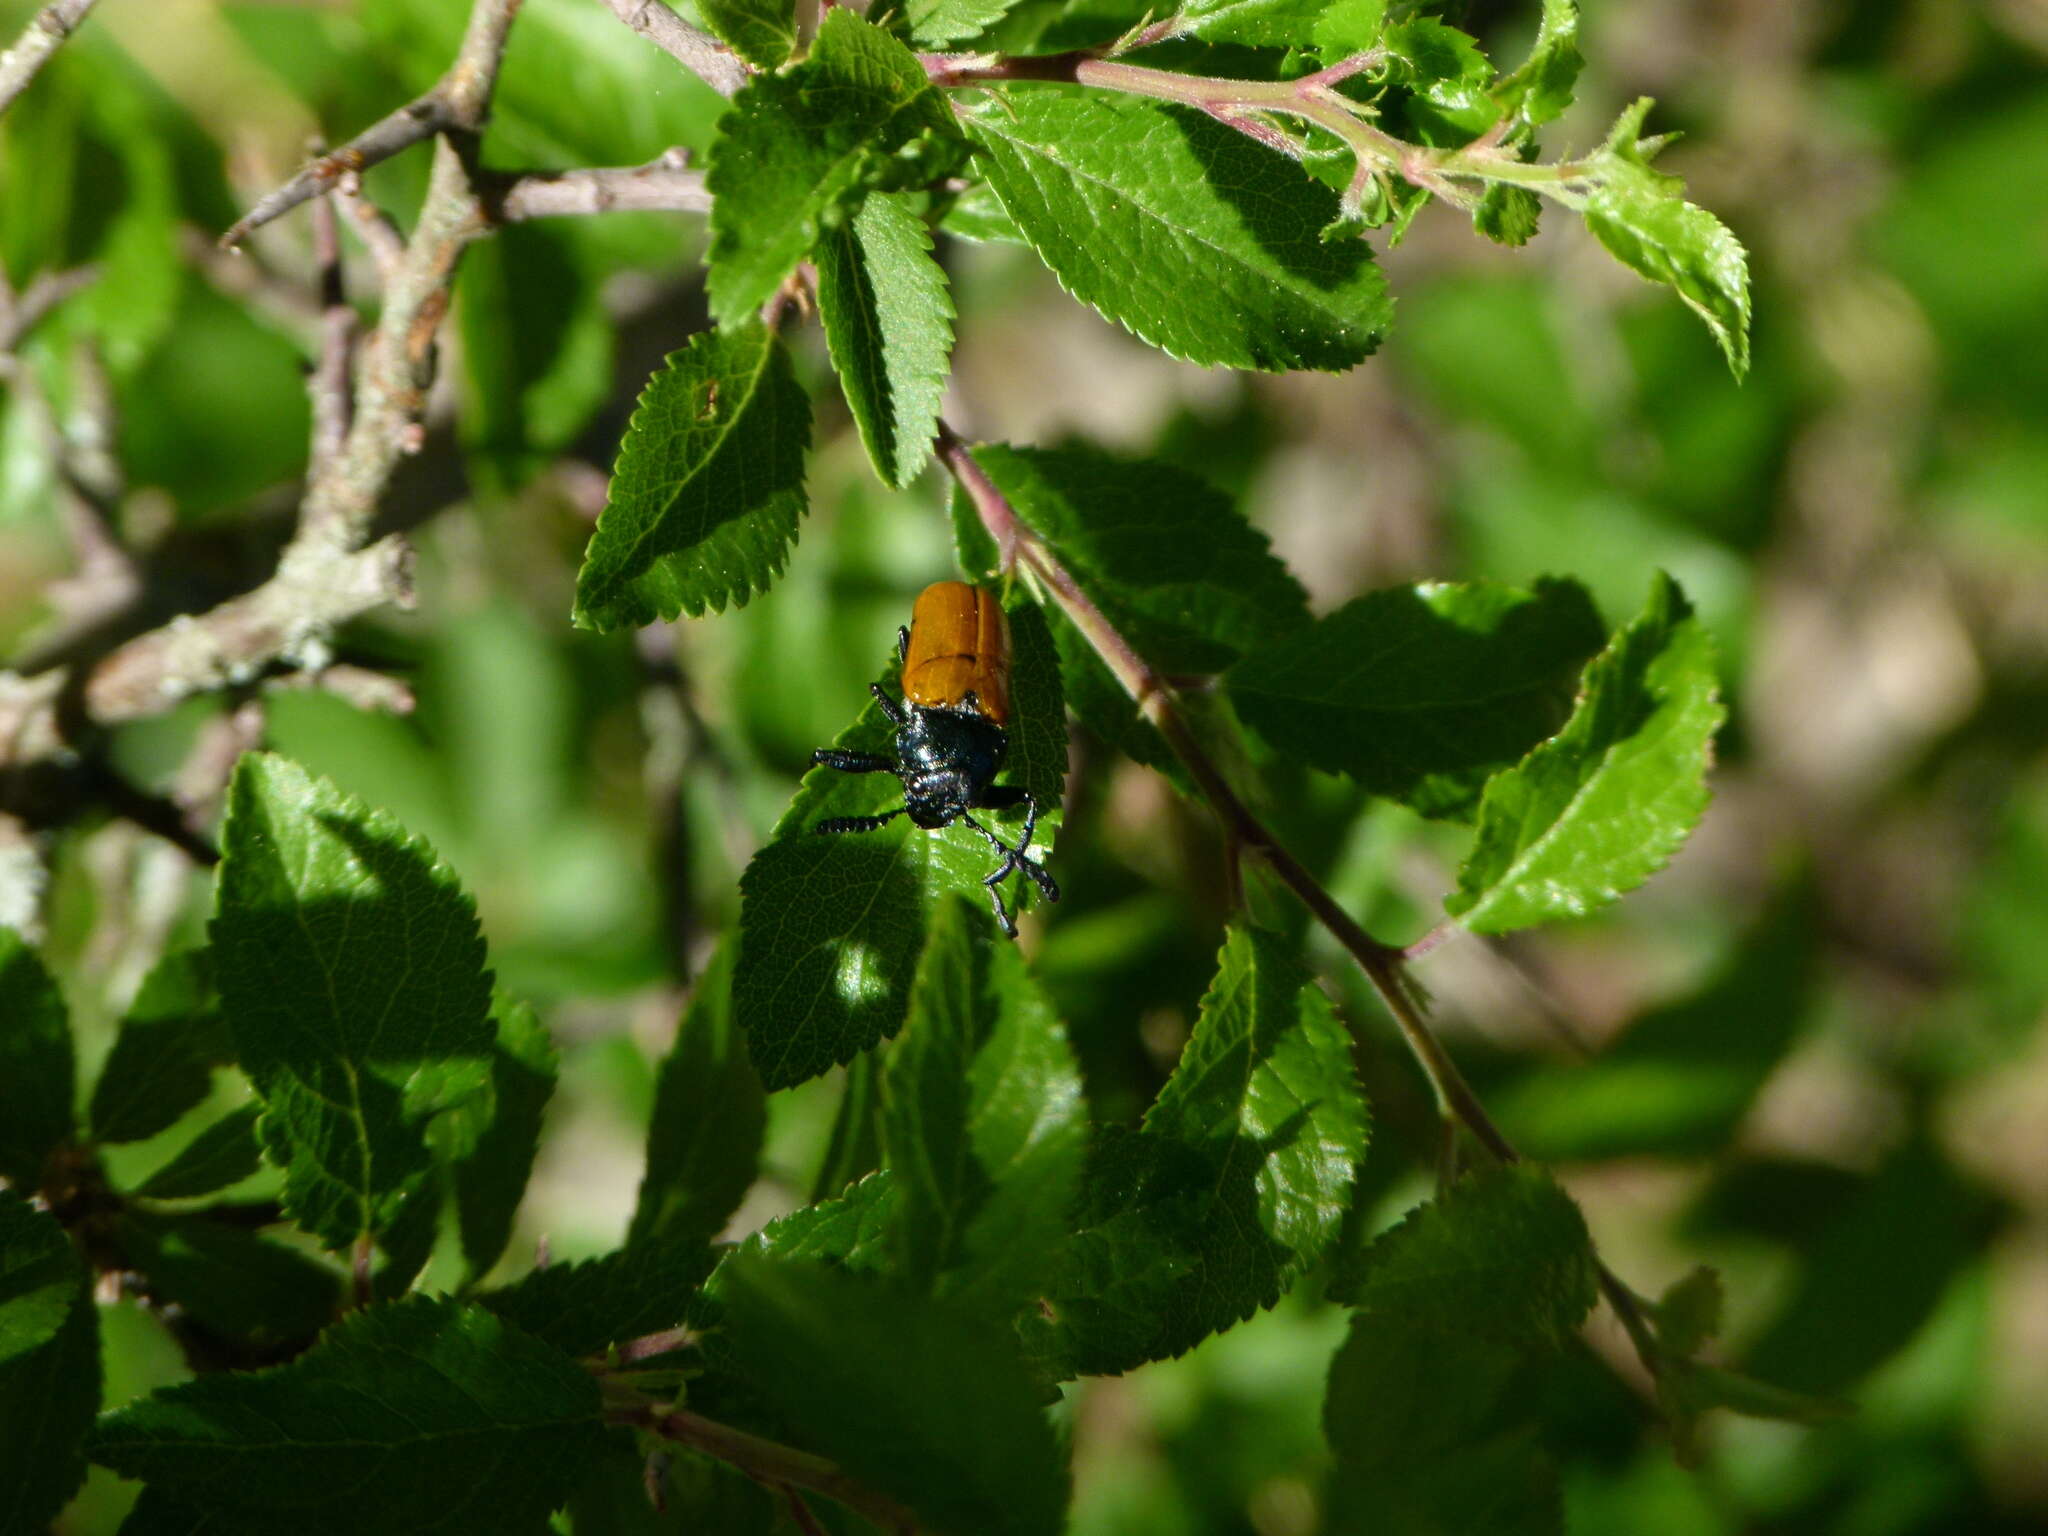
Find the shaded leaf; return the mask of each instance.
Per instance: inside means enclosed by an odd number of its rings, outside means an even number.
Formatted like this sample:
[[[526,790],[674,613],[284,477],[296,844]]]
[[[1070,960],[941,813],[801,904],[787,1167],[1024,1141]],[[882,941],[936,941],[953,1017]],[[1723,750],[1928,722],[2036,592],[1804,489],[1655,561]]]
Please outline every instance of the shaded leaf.
[[[721,121],[706,181],[714,197],[708,288],[713,316],[723,328],[751,319],[801,259],[869,193],[923,185],[952,158],[941,146],[957,135],[947,105],[907,47],[852,12],[838,7],[826,14],[806,59],[785,73],[760,75],[739,94]]]
[[[92,1439],[92,1458],[202,1514],[219,1513],[227,1529],[344,1532],[529,1529],[565,1497],[577,1473],[601,1442],[599,1384],[574,1361],[475,1306],[417,1297],[353,1314],[334,1327],[302,1358],[268,1371],[208,1376],[161,1390],[106,1417]]]
[[[335,1319],[343,1296],[341,1274],[302,1252],[249,1231],[208,1219],[204,1214],[166,1217],[130,1212],[117,1223],[117,1240],[154,1299],[174,1304],[208,1330],[260,1345],[309,1339]]]
[[[332,1249],[344,1249],[363,1237],[388,1238],[432,1167],[423,1131],[429,1118],[484,1088],[490,1071],[489,975],[472,903],[446,865],[395,822],[283,757],[245,755],[230,785],[212,938],[223,1007],[238,1053],[267,1109],[260,1129],[267,1153],[286,1170],[284,1204],[294,1218]]]
[[[943,270],[932,257],[931,233],[907,196],[893,194],[871,195],[851,219],[821,237],[816,253],[818,305],[832,359],[857,427],[878,476],[889,485],[908,486],[930,457],[949,368],[954,308]]]
[[[899,1203],[891,1230],[902,1274],[957,1298],[985,1302],[998,1312],[1016,1308],[1038,1292],[1068,1231],[1069,1208],[1078,1187],[1087,1131],[1078,1067],[1051,1006],[1032,981],[1014,947],[1001,939],[958,897],[941,904],[917,972],[908,1023],[888,1054],[885,1081],[885,1138]]]
[[[811,829],[826,818],[873,814],[902,804],[902,786],[892,774],[855,775],[812,769],[770,841],[754,858],[743,878],[740,950],[734,976],[734,1008],[762,1083],[772,1091],[815,1076],[897,1032],[908,1010],[911,982],[933,906],[953,891],[985,900],[981,879],[993,868],[989,846],[962,822],[933,832],[915,828],[903,817],[871,833],[818,836]],[[1056,839],[1066,754],[1059,676],[1043,617],[1034,605],[1022,601],[1010,609],[1014,643],[1009,759],[1001,781],[1021,783],[1042,806],[1031,854],[1042,859]],[[880,754],[892,751],[893,729],[872,702],[836,745]],[[1020,873],[1010,877],[1006,899],[1014,911],[1041,898]],[[988,815],[988,822],[1014,842],[1026,812],[1018,809]],[[893,694],[898,670],[894,664],[882,676]]]
[[[145,1139],[162,1131],[208,1096],[213,1067],[232,1061],[233,1047],[220,1015],[209,951],[198,949],[168,953],[152,968],[122,1019],[116,1039],[94,1085],[88,1118],[93,1140],[118,1143]]]
[[[1306,628],[1248,654],[1230,670],[1227,686],[1241,717],[1279,750],[1327,771],[1347,773],[1369,789],[1433,817],[1470,817],[1489,774],[1515,761],[1564,721],[1572,679],[1602,641],[1603,629],[1585,590],[1573,582],[1545,580],[1532,593],[1490,583],[1428,584],[1383,590],[1357,599]]]
[[[1484,1337],[1414,1328],[1397,1319],[1364,1312],[1354,1317],[1349,1337],[1332,1362],[1324,1413],[1325,1431],[1335,1462],[1327,1490],[1327,1531],[1348,1536],[1446,1536],[1450,1533],[1485,1532],[1489,1536],[1561,1536],[1563,1521],[1557,1473],[1543,1449],[1529,1392],[1518,1389],[1523,1357],[1513,1348]]]
[[[63,998],[41,960],[13,928],[0,927],[0,1175],[29,1190],[41,1185],[46,1155],[73,1132],[72,1111],[75,1076],[73,1045]]]
[[[1674,582],[1660,574],[1644,611],[1586,669],[1572,719],[1516,766],[1489,781],[1479,808],[1477,837],[1445,909],[1474,931],[1496,933],[1597,910],[1662,868],[1704,812],[1713,736],[1723,719],[1711,641]]]
[[[1174,1354],[1270,1305],[1334,1239],[1367,1137],[1367,1111],[1353,1073],[1348,1035],[1314,982],[1277,937],[1238,927],[1230,932],[1196,1025],[1178,1065],[1136,1133],[1101,1127],[1087,1170],[1077,1230],[1046,1298],[1051,1317],[1037,1330],[1040,1349],[1057,1369],[1079,1374],[1113,1372]]]
[[[1331,1287],[1332,1296],[1407,1327],[1493,1339],[1508,1344],[1561,1346],[1574,1335],[1596,1299],[1596,1264],[1585,1222],[1576,1204],[1544,1170],[1521,1164],[1469,1174],[1441,1196],[1418,1207],[1362,1253],[1345,1256]]]
[[[1010,1331],[972,1318],[909,1287],[824,1266],[741,1252],[722,1266],[720,1292],[731,1348],[747,1375],[808,1447],[836,1461],[860,1481],[914,1508],[922,1528],[963,1536],[996,1533],[1051,1536],[1062,1528],[1068,1475]]]
[[[733,1016],[732,977],[735,943],[728,941],[700,976],[673,1043],[659,1068],[647,1146],[646,1167],[628,1236],[628,1246],[662,1236],[708,1242],[726,1224],[756,1176],[766,1120],[765,1096]]]
[[[976,161],[1012,218],[1068,292],[1173,356],[1204,365],[1273,370],[1350,368],[1373,352],[1390,321],[1384,280],[1363,242],[1324,242],[1321,232],[1339,215],[1336,195],[1222,123],[1188,110],[1131,98],[1067,95],[1047,87],[999,86],[970,126],[986,152]]]
[[[261,1167],[262,1151],[257,1128],[262,1109],[260,1103],[238,1107],[197,1134],[183,1149],[134,1190],[136,1195],[152,1199],[187,1199],[213,1193],[252,1175]]]
[[[493,1013],[497,1036],[492,1058],[489,1091],[448,1112],[437,1131],[461,1144],[451,1167],[461,1246],[469,1278],[481,1278],[504,1251],[533,1166],[545,1109],[556,1087],[559,1060],[551,1038],[530,1005],[502,994],[495,999]]]
[[[593,1355],[611,1344],[679,1325],[712,1265],[712,1253],[706,1242],[657,1236],[595,1259],[569,1264],[557,1263],[531,1273],[514,1285],[481,1294],[477,1299],[495,1314],[566,1354]]]
[[[756,322],[693,336],[688,347],[669,356],[642,393],[616,462],[607,500],[578,575],[574,622],[589,628],[608,629],[724,609],[767,589],[782,567],[807,504],[802,470],[810,439],[810,406],[779,339]]]
[[[58,1223],[11,1191],[0,1189],[0,1426],[0,1536],[40,1536],[77,1490],[87,1471],[82,1445],[100,1402],[101,1374],[98,1318],[88,1270]]]

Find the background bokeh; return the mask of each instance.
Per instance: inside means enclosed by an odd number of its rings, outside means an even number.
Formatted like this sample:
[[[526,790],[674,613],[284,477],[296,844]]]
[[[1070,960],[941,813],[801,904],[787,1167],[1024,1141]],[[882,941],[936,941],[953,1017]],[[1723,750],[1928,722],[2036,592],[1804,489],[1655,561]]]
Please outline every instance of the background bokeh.
[[[1389,253],[1398,329],[1382,355],[1350,375],[1244,379],[1174,364],[1068,301],[1026,251],[996,245],[943,247],[962,313],[950,416],[968,435],[1049,444],[1073,434],[1184,464],[1239,495],[1323,608],[1397,580],[1577,574],[1619,623],[1663,566],[1682,579],[1719,639],[1731,705],[1709,817],[1675,865],[1610,915],[1495,946],[1453,939],[1418,966],[1445,1029],[1512,1137],[1560,1169],[1614,1268],[1649,1293],[1706,1261],[1727,1281],[1726,1356],[1785,1385],[1854,1398],[1855,1415],[1817,1428],[1720,1421],[1697,1468],[1676,1467],[1615,1337],[1559,1377],[1554,1422],[1575,1533],[1972,1533],[2048,1529],[2048,57],[2045,0],[1621,0],[1588,7],[1579,107],[1547,137],[1551,153],[1591,144],[1635,95],[1658,97],[1651,127],[1684,132],[1664,160],[1750,247],[1755,287],[1754,372],[1738,387],[1698,321],[1620,268],[1564,218],[1519,253],[1487,246],[1450,210],[1430,209]],[[356,626],[343,653],[409,680],[419,708],[400,718],[306,689],[265,694],[269,741],[426,834],[478,896],[500,979],[537,1002],[564,1050],[564,1076],[521,1230],[567,1256],[615,1245],[631,1210],[653,1074],[688,980],[737,911],[737,880],[808,758],[850,720],[916,589],[952,565],[941,485],[880,490],[845,421],[814,329],[799,344],[821,410],[809,521],[783,581],[744,611],[624,638],[569,630],[571,580],[636,390],[702,320],[694,220],[621,215],[514,228],[466,258],[428,438],[387,508],[422,550],[419,611]],[[14,284],[92,259],[102,273],[19,350],[37,388],[0,391],[0,647],[30,639],[69,563],[37,412],[107,440],[126,537],[151,555],[163,612],[205,605],[262,578],[289,529],[308,426],[300,375],[316,339],[305,219],[288,217],[231,258],[208,243],[320,133],[335,141],[433,82],[461,30],[460,5],[109,0],[0,126],[0,259]],[[1173,1361],[1071,1394],[1080,1532],[1300,1534],[1316,1527],[1321,1379],[1343,1324],[1307,1287],[1276,1310]],[[1215,831],[1157,780],[1080,738],[1058,874],[1070,898],[1028,943],[1069,1024],[1101,1116],[1138,1113],[1185,1036],[1227,913]],[[708,140],[718,101],[587,0],[529,0],[517,24],[485,156],[495,166],[627,165]],[[207,883],[174,851],[121,822],[86,818],[51,843],[41,924],[87,1041],[98,1043],[161,948],[201,937]],[[1462,836],[1283,764],[1265,764],[1263,809],[1381,937],[1419,937],[1451,881]],[[1325,973],[1357,1026],[1378,1120],[1367,1220],[1386,1220],[1427,1189],[1429,1101],[1367,994],[1332,952]],[[828,1078],[776,1099],[768,1168],[742,1223],[806,1201],[839,1086]],[[172,786],[223,700],[122,730],[115,761],[136,784]],[[110,1402],[176,1376],[179,1355],[146,1317],[108,1311]],[[1475,3],[1461,20],[1510,59],[1532,30],[1534,4]],[[409,211],[424,175],[418,152],[370,175],[372,196]],[[99,1472],[66,1530],[112,1530],[125,1494]],[[5,0],[0,31],[11,39],[32,7]]]

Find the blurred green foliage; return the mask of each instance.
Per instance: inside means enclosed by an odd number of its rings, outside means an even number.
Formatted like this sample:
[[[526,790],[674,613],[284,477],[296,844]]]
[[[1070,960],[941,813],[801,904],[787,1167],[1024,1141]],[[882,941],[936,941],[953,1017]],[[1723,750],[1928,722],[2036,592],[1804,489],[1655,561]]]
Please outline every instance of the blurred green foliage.
[[[1679,578],[1719,643],[1734,712],[1705,829],[1673,869],[1617,911],[1494,951],[1458,940],[1418,967],[1501,1121],[1578,1196],[1610,1262],[1650,1292],[1707,1257],[1725,1273],[1727,1358],[1774,1380],[1855,1400],[1855,1415],[1814,1428],[1720,1421],[1682,1469],[1647,1406],[1581,1343],[1543,1368],[1554,1459],[1580,1535],[2015,1533],[2048,1523],[2044,1123],[2048,1047],[2048,30],[2038,6],[1852,3],[1734,9],[1681,0],[1593,11],[1579,135],[1643,90],[1689,135],[1670,158],[1753,251],[1755,352],[1740,388],[1695,320],[1559,228],[1522,253],[1489,250],[1441,209],[1419,218],[1389,262],[1399,307],[1386,352],[1346,379],[1227,380],[1163,361],[1073,308],[1019,250],[941,244],[961,308],[960,407],[983,435],[1049,446],[1080,430],[1157,454],[1244,494],[1321,611],[1394,579],[1581,580],[1618,623],[1659,567]],[[401,718],[312,691],[268,695],[268,742],[426,837],[476,894],[500,981],[540,1006],[565,1054],[543,1165],[513,1244],[580,1256],[623,1232],[676,995],[736,919],[740,871],[787,804],[809,753],[851,723],[916,589],[953,568],[941,488],[877,486],[807,332],[796,365],[819,402],[809,515],[785,576],[747,608],[632,638],[576,633],[566,623],[591,501],[647,370],[702,322],[698,222],[638,213],[512,231],[463,266],[442,413],[387,511],[421,543],[420,612],[356,625],[341,651],[408,680],[419,707]],[[20,349],[63,420],[92,387],[87,344],[111,382],[130,536],[156,548],[176,607],[214,602],[264,571],[304,464],[312,328],[192,252],[289,166],[313,130],[336,142],[436,77],[454,45],[460,8],[369,0],[353,8],[201,4],[181,55],[146,15],[109,4],[0,124],[0,259],[12,284],[89,260],[103,269]],[[1315,1407],[1344,1323],[1314,1285],[1178,1360],[1068,1389],[1079,1532],[1296,1534],[1317,1528],[1327,1456]],[[1070,781],[1058,876],[1069,894],[1032,961],[1068,1029],[1096,1115],[1135,1118],[1191,1030],[1227,905],[1214,826],[1083,734]],[[592,4],[528,0],[484,148],[493,166],[628,165],[708,141],[718,102]],[[102,1054],[153,950],[195,932],[208,897],[121,827],[73,834],[55,848],[49,943],[89,1057]],[[1413,940],[1454,876],[1456,843],[1300,764],[1262,763],[1266,813],[1349,908],[1391,941]],[[1355,1235],[1362,1243],[1412,1204],[1433,1148],[1433,1110],[1352,973],[1327,978],[1352,1021],[1377,1125]],[[63,558],[34,422],[0,393],[0,642],[26,633]],[[806,1199],[842,1088],[836,1077],[770,1100],[763,1217]],[[178,1353],[140,1312],[102,1309],[109,1407],[179,1377]],[[119,729],[114,759],[135,783],[165,788],[221,701]],[[250,269],[303,287],[310,269],[302,219],[259,238]],[[113,1531],[126,1500],[99,1470],[63,1530]],[[423,177],[418,155],[373,172],[371,195],[410,208]],[[1529,7],[1473,6],[1468,21],[1526,35]],[[199,87],[211,76],[249,87],[233,107]],[[33,8],[6,0],[0,33],[12,37]],[[138,1144],[144,1170],[179,1149]]]

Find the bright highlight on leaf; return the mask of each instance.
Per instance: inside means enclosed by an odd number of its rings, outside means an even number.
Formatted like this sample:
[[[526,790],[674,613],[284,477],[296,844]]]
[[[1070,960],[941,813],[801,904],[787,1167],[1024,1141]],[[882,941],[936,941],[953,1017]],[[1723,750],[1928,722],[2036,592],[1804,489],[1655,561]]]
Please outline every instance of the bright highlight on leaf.
[[[1010,86],[972,119],[972,129],[986,153],[976,161],[1019,228],[1069,292],[1156,347],[1197,364],[1274,371],[1301,368],[1341,371],[1359,363],[1376,348],[1392,317],[1383,278],[1362,241],[1325,242],[1321,234],[1339,214],[1335,194],[1232,129],[1192,111],[1137,99]]]
[[[1572,719],[1514,768],[1489,780],[1479,811],[1477,836],[1446,909],[1476,932],[1500,932],[1593,911],[1642,882],[1674,854],[1705,809],[1713,735],[1723,720],[1711,641],[1676,584],[1660,574],[1644,611],[1588,667]]]
[[[810,441],[810,406],[779,339],[756,321],[697,335],[648,381],[621,446],[607,500],[578,575],[574,621],[586,627],[607,629],[720,610],[765,590],[780,572],[807,504],[803,464]]]

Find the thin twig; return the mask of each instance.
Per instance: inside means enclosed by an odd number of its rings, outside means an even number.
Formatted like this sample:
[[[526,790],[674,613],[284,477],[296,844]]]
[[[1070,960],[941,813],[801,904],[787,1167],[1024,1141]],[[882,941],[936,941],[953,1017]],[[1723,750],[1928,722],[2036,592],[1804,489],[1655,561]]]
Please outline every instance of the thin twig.
[[[82,692],[87,716],[104,724],[158,713],[190,694],[252,680],[277,659],[319,664],[333,628],[375,607],[411,603],[411,548],[396,534],[363,548],[384,491],[401,457],[415,445],[433,374],[436,337],[449,305],[453,274],[464,248],[487,228],[463,156],[445,134],[438,143],[427,192],[415,228],[386,289],[380,321],[361,349],[352,420],[341,449],[317,466],[302,503],[298,529],[268,582],[201,615],[180,618],[123,646],[95,667]],[[517,0],[476,0],[461,52],[442,84],[471,122],[482,118]]]
[[[472,9],[466,34],[453,63],[433,89],[391,113],[336,150],[313,158],[282,186],[265,195],[219,239],[224,249],[239,246],[249,233],[338,183],[344,176],[357,173],[435,135],[454,130],[479,131],[486,116],[508,31],[522,0],[480,0]]]
[[[4,114],[59,48],[73,34],[97,0],[54,0],[31,20],[13,47],[0,54],[0,114]]]
[[[660,0],[606,0],[610,8],[620,21],[667,53],[720,94],[729,97],[737,93],[751,77],[747,65],[719,41],[686,22]]]
[[[341,178],[334,193],[369,252],[378,270],[380,282],[388,285],[395,278],[403,262],[406,242],[403,234],[392,219],[364,194],[360,175],[352,173]]]
[[[617,1419],[722,1460],[772,1489],[813,1491],[844,1505],[884,1530],[907,1534],[916,1530],[915,1515],[905,1506],[855,1480],[833,1462],[685,1410],[664,1412],[650,1407],[624,1410]]]
[[[712,202],[701,172],[687,167],[685,150],[673,149],[648,165],[626,168],[596,168],[546,173],[493,173],[482,179],[480,190],[488,218],[494,223],[511,223],[546,217],[592,215],[618,211],[653,211],[708,212]]]
[[[357,319],[347,299],[343,279],[337,218],[332,199],[324,194],[314,200],[311,217],[319,299],[322,311],[321,345],[318,359],[307,380],[313,425],[309,468],[316,479],[345,447],[351,415],[350,366]]]
[[[39,274],[16,296],[5,285],[4,274],[0,274],[0,354],[12,353],[27,335],[61,302],[93,284],[101,273],[97,265],[88,264],[75,268]]]

